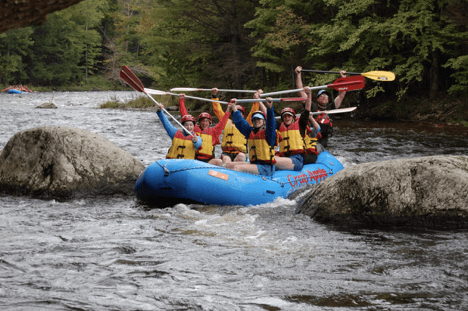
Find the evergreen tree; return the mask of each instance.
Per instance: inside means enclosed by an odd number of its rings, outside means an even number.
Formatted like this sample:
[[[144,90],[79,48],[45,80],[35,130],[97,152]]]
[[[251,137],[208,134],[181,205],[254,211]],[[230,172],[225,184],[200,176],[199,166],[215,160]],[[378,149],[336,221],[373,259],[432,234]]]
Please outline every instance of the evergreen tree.
[[[111,4],[112,11],[107,14],[110,19],[109,23],[112,27],[112,31],[106,34],[106,50],[105,54],[106,76],[109,80],[120,81],[119,72],[122,65],[126,65],[136,74],[148,76],[153,76],[152,72],[145,66],[146,57],[142,56],[141,37],[137,31],[141,20],[142,12],[150,10],[152,2],[151,0],[111,0]]]
[[[139,29],[142,37],[145,50],[151,57],[151,62],[154,71],[160,74],[160,83],[167,85],[191,85],[211,87],[220,85],[238,87],[243,87],[255,73],[256,68],[250,50],[254,43],[249,32],[243,25],[252,18],[256,2],[244,0],[156,0],[151,10],[146,13]]]
[[[262,0],[262,7],[257,8],[256,18],[246,25],[254,28],[258,39],[257,44],[254,48],[256,55],[262,58],[260,65],[277,72],[285,70],[292,72],[292,63],[321,70],[340,70],[364,72],[374,70],[384,70],[393,71],[398,77],[397,83],[387,84],[369,84],[366,96],[371,97],[387,90],[401,98],[408,94],[426,94],[433,99],[439,91],[445,91],[440,82],[447,79],[446,73],[441,70],[443,64],[453,69],[466,66],[464,57],[453,58],[447,63],[449,57],[459,50],[460,40],[466,37],[466,33],[462,33],[455,23],[441,14],[454,2],[447,0],[401,0],[397,1],[355,0],[316,0],[301,4],[295,1],[275,0]],[[316,75],[311,78],[310,84],[322,84],[332,81],[332,77],[327,75]],[[307,55],[302,59],[300,49],[304,44],[308,46]],[[466,74],[453,76],[463,80]],[[298,55],[292,57],[293,61],[287,62],[291,55]],[[308,28],[304,27],[302,20],[306,21]],[[304,31],[309,31],[305,36]]]
[[[102,39],[97,29],[104,17],[104,11],[107,11],[109,6],[107,0],[89,0],[81,2],[78,4],[69,8],[77,24],[78,25],[84,28],[83,40],[84,48],[84,53],[82,61],[85,72],[85,80],[87,80],[89,74],[93,74],[94,67],[97,63],[98,59],[101,58],[102,44]]]
[[[31,54],[30,48],[34,43],[30,37],[33,31],[32,27],[26,27],[24,28],[16,29],[0,34],[0,84],[20,84],[25,83],[28,76],[26,71],[27,63],[27,56]]]
[[[86,79],[87,75],[88,69],[93,67],[95,59],[98,57],[99,48],[102,40],[97,31],[91,28],[99,23],[103,15],[101,10],[106,7],[104,1],[87,0],[79,4],[57,12],[50,14],[45,24],[36,28],[33,36],[34,42],[32,59],[33,61],[31,75],[36,83],[46,85],[61,85],[73,82],[79,82]]]

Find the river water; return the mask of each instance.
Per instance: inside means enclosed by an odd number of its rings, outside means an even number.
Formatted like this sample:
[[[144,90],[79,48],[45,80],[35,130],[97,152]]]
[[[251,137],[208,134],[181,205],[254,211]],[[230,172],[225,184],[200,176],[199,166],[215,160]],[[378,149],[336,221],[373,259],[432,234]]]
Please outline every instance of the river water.
[[[346,228],[320,224],[306,216],[294,214],[297,201],[284,199],[254,207],[224,207],[181,204],[163,209],[150,209],[139,204],[134,197],[111,196],[62,202],[39,200],[26,197],[0,196],[0,310],[464,310],[468,304],[468,230],[437,231],[428,229],[392,228]],[[100,134],[131,153],[145,165],[164,157],[170,142],[155,113],[150,112],[97,109],[100,103],[116,99],[124,101],[137,97],[135,92],[48,92],[19,95],[0,94],[0,150],[4,148],[11,136],[20,131],[34,127],[63,125],[85,129]],[[346,166],[368,162],[442,154],[468,155],[468,133],[467,129],[431,124],[391,123],[335,120],[336,135],[330,139],[328,150]],[[35,109],[38,105],[52,100],[59,109]]]

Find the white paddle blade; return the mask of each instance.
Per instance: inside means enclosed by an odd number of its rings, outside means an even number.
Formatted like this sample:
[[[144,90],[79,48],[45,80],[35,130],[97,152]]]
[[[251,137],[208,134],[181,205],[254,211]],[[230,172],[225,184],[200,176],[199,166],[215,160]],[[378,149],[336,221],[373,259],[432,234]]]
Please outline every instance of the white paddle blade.
[[[211,91],[212,89],[193,88],[186,88],[180,87],[178,88],[173,88],[169,90],[172,92],[177,91],[182,92],[199,91]]]
[[[357,107],[351,107],[347,108],[338,109],[323,111],[311,112],[312,115],[329,114],[333,114],[342,113],[351,112],[357,109]]]
[[[263,97],[267,97],[272,95],[276,95],[292,93],[297,92],[303,91],[302,87],[301,89],[286,90],[274,92],[260,94],[262,95],[259,96]]]
[[[218,91],[225,92],[231,92],[248,93],[255,93],[258,91],[254,90],[244,90],[228,89],[218,89]]]
[[[199,91],[212,91],[212,89],[194,88],[184,88],[180,87],[178,88],[174,88],[170,89],[171,92],[176,91],[182,92]],[[218,89],[219,92],[230,92],[249,93],[255,93],[258,91],[254,90],[245,90],[227,89]]]
[[[156,90],[148,88],[144,88],[144,91],[149,94],[158,95],[170,95],[170,93],[163,91]]]
[[[299,101],[303,101],[307,99],[306,97],[297,97],[295,98],[272,98],[271,101],[274,102],[288,102]],[[236,103],[244,103],[261,102],[265,102],[268,100],[266,99],[236,99]]]

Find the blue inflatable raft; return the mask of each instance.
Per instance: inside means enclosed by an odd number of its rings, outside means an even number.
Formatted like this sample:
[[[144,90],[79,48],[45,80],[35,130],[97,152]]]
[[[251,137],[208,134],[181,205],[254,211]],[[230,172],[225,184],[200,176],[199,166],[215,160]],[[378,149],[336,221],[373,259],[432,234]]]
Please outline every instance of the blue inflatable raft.
[[[6,93],[11,94],[23,94],[27,93],[27,92],[14,89],[11,89]]]
[[[286,198],[295,191],[308,184],[316,184],[343,169],[343,165],[327,151],[323,151],[318,157],[316,163],[305,165],[302,171],[278,171],[272,176],[263,176],[240,172],[205,163],[197,160],[169,159],[160,160],[150,164],[138,179],[135,185],[137,198],[147,204],[160,207],[172,206],[178,203],[199,203],[213,205],[240,205],[244,206],[261,204],[271,202],[280,197]]]

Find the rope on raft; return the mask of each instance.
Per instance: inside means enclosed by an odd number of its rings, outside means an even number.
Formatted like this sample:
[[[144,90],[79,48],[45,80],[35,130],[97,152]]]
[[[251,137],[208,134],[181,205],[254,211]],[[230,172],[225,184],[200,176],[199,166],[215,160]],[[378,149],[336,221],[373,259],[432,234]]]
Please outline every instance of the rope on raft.
[[[184,171],[191,170],[202,169],[206,169],[207,167],[206,166],[196,167],[190,167],[176,170],[170,171],[167,169],[166,165],[161,165],[158,160],[156,162],[164,171],[164,176],[169,176],[170,174],[171,173]],[[246,172],[242,172],[242,173],[247,174],[249,174],[253,176],[261,177],[264,181],[269,180],[270,180],[277,183],[281,185],[281,187],[284,187],[284,183],[280,181],[276,180],[271,177],[263,176]],[[217,167],[215,169],[220,170],[224,170],[231,171],[232,173],[233,170],[222,167]]]

